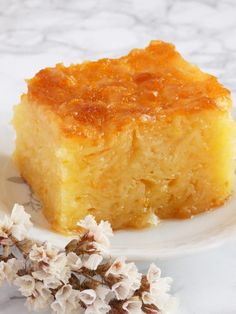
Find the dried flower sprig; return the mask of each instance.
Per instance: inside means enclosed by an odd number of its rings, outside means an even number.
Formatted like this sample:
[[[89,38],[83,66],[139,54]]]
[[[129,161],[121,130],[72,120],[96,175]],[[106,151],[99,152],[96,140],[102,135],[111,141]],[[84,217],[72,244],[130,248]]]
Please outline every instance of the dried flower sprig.
[[[28,230],[32,225],[30,217],[25,211],[23,206],[15,204],[10,218],[6,216],[0,222],[0,284],[5,280],[17,286],[22,295],[26,298],[26,303],[29,309],[35,311],[49,309],[54,313],[62,314],[77,313],[93,314],[97,313],[124,314],[156,313],[163,314],[172,313],[176,307],[175,299],[169,293],[171,278],[162,278],[160,269],[152,263],[146,276],[141,274],[134,263],[128,263],[124,257],[113,260],[109,256],[110,238],[113,234],[110,224],[103,221],[97,224],[93,216],[88,216],[77,224],[83,229],[78,238],[70,241],[62,252],[47,242],[43,243],[33,242],[27,239]]]

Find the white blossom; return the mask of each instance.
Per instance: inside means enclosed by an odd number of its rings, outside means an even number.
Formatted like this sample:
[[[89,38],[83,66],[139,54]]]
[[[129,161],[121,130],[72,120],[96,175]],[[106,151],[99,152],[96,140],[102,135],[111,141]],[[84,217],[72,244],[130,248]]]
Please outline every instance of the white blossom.
[[[12,211],[11,218],[12,223],[11,230],[11,234],[19,241],[21,241],[25,239],[29,230],[32,226],[32,224],[30,220],[30,215],[26,213],[23,206],[18,204],[15,204]]]
[[[6,238],[12,235],[16,240],[21,241],[25,239],[30,228],[31,228],[32,224],[30,220],[30,215],[26,213],[23,206],[18,204],[15,204],[12,211],[11,215],[9,218],[7,215],[3,217],[0,222],[0,235],[1,237]]]
[[[141,282],[142,274],[138,272],[137,266],[132,262],[133,263],[127,263],[126,266],[126,274],[123,274],[126,276],[130,283],[130,288],[132,293],[138,289],[140,288]]]
[[[86,305],[90,305],[93,304],[96,299],[96,292],[92,289],[86,289],[79,292],[79,297],[82,302]]]
[[[111,308],[110,306],[101,300],[100,299],[96,299],[92,305],[88,306],[86,310],[85,309],[85,314],[104,314],[108,313]]]
[[[125,263],[126,260],[125,257],[122,256],[115,259],[115,260],[107,271],[105,275],[106,276],[112,275],[114,276],[118,276],[125,273],[126,264]]]
[[[62,283],[61,282],[59,279],[47,272],[43,270],[38,270],[33,272],[32,271],[32,276],[36,279],[42,281],[43,281],[44,284],[46,288],[52,289],[56,289],[57,287],[61,286]]]
[[[112,228],[111,227],[110,223],[106,221],[102,221],[98,224],[97,224],[95,219],[92,215],[88,215],[82,220],[78,223],[78,225],[89,231],[90,234],[94,237],[94,241],[93,243],[97,250],[101,252],[102,254],[106,255],[110,252],[108,250],[110,246],[110,242],[109,237],[113,236]]]
[[[167,309],[173,308],[174,300],[174,298],[170,296],[169,292],[170,288],[170,284],[172,283],[172,279],[168,277],[166,277],[162,278],[160,269],[154,264],[151,264],[148,271],[147,275],[147,279],[150,285],[150,287],[149,291],[146,291],[142,293],[142,299],[144,304],[154,304],[158,308],[161,313],[166,314],[171,312]]]
[[[53,301],[53,297],[49,289],[45,288],[44,284],[41,282],[37,281],[35,284],[35,286],[34,291],[33,291],[31,296],[27,298],[26,303],[27,306],[29,310],[34,311],[38,311],[47,309],[51,304]]]
[[[117,298],[118,299],[123,300],[130,297],[137,289],[139,289],[141,282],[141,275],[138,271],[137,266],[133,263],[126,263],[124,257],[118,257],[113,263],[106,273],[105,276],[109,276],[110,275],[115,277],[120,280],[112,286],[112,290],[115,294]]]
[[[106,286],[102,285],[100,285],[95,289],[96,295],[97,297],[103,301],[109,303],[112,298],[114,297],[112,292],[111,289]]]
[[[88,269],[92,270],[96,270],[99,264],[102,262],[103,258],[101,255],[97,254],[92,254],[90,255],[89,255],[83,258],[83,266],[87,268]]]
[[[113,283],[112,290],[115,294],[116,298],[119,300],[123,300],[127,298],[129,296],[130,292],[130,285],[128,280],[123,280],[118,282],[114,284]]]
[[[11,234],[11,230],[13,223],[11,219],[11,218],[6,215],[1,219],[0,220],[0,237],[5,238],[6,238]]]
[[[108,304],[111,299],[113,296],[110,289],[102,285],[100,285],[96,288],[95,293],[96,291],[96,298],[92,304],[87,306],[87,308],[85,312],[85,314],[95,314],[95,313],[99,314],[103,314],[108,313],[111,308]]]
[[[33,245],[29,254],[29,257],[31,261],[36,262],[42,262],[46,264],[49,264],[52,259],[56,257],[59,251],[59,250],[52,246],[52,244],[48,242],[45,242],[45,243],[38,245],[40,244],[35,244]]]
[[[142,300],[144,304],[155,304],[155,300],[156,301],[154,297],[150,292],[146,291],[142,292]]]
[[[29,255],[30,260],[34,262],[44,262],[48,263],[48,257],[46,252],[45,245],[41,245],[39,246],[38,244],[34,244],[32,247],[30,252]]]
[[[22,261],[15,258],[10,258],[6,263],[5,261],[4,270],[5,276],[8,283],[12,283],[13,281],[17,276],[17,272],[23,267],[23,263]]]
[[[44,282],[45,287],[54,289],[58,287],[62,283],[67,284],[71,274],[70,269],[68,265],[68,261],[67,256],[64,252],[60,252],[50,244],[46,242],[42,245],[37,245],[35,244],[29,254],[29,258],[33,263],[34,267],[34,271],[32,273],[33,277]]]
[[[79,271],[82,268],[83,264],[80,257],[75,253],[73,252],[71,252],[67,254],[67,264],[71,270],[77,272],[75,271]]]
[[[23,276],[19,276],[15,279],[14,284],[19,287],[19,290],[23,296],[28,297],[32,295],[35,289],[35,285],[36,283],[34,278],[30,275],[25,275]]]
[[[170,300],[171,297],[169,293],[168,292],[170,289],[170,284],[172,281],[172,279],[167,277],[165,278],[160,278],[156,283],[151,285],[150,289],[150,293],[154,300],[155,300],[154,304],[161,310],[164,310]]]
[[[6,281],[7,279],[8,283],[12,283],[16,277],[17,276],[17,272],[23,267],[23,263],[15,258],[11,258],[5,262],[3,261],[0,262],[0,286],[5,279]]]
[[[149,267],[147,274],[147,279],[150,284],[154,283],[158,281],[161,275],[161,271],[153,262]]]
[[[71,274],[70,270],[67,264],[67,257],[65,253],[63,252],[61,252],[51,260],[48,267],[43,268],[44,270],[49,272],[51,275],[60,280],[64,283],[66,284],[68,281]]]
[[[51,307],[54,313],[61,314],[81,313],[83,309],[82,308],[79,303],[79,296],[78,298],[79,292],[76,290],[72,289],[72,285],[65,285],[60,289],[58,290],[55,296],[55,300],[51,305]]]
[[[122,307],[126,312],[128,314],[140,314],[145,313],[142,310],[142,303],[138,297],[132,297],[125,302],[124,303]]]
[[[113,232],[110,224],[108,221],[104,221],[102,220],[99,224],[97,229],[94,233],[95,238],[96,242],[97,242],[107,247],[111,246],[110,245],[110,241],[109,238],[113,236]]]

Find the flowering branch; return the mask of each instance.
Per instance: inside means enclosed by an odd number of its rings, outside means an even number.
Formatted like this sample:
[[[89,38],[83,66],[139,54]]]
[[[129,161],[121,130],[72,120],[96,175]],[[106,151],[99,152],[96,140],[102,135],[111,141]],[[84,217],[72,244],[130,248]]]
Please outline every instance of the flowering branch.
[[[93,216],[89,215],[78,223],[82,231],[78,238],[69,242],[62,252],[47,242],[43,243],[33,242],[27,239],[27,233],[32,225],[29,215],[24,210],[24,206],[15,204],[10,218],[6,216],[0,222],[0,286],[4,280],[15,285],[26,299],[26,304],[30,310],[35,311],[49,309],[54,313],[61,314],[78,313],[93,314],[97,313],[122,314],[139,314],[143,313],[154,314],[165,314],[172,313],[175,307],[175,299],[168,294],[172,278],[162,278],[160,270],[156,265],[151,264],[147,275],[140,274],[134,263],[127,263],[123,256],[113,260],[109,256],[110,238],[113,234],[110,223],[101,221],[98,225]]]

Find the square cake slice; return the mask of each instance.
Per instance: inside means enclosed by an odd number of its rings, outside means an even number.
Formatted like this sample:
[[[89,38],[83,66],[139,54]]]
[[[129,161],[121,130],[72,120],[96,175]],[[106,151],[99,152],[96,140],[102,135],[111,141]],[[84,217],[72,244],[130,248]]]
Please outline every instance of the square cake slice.
[[[173,45],[159,41],[153,41],[146,49],[133,49],[127,56],[116,59],[104,59],[94,62],[87,62],[67,67],[61,64],[41,70],[28,83],[28,92],[22,96],[21,102],[15,109],[14,124],[16,131],[16,146],[14,158],[21,174],[41,201],[44,213],[54,229],[67,233],[77,231],[77,221],[89,214],[94,215],[98,221],[102,219],[110,221],[114,229],[129,228],[141,228],[154,224],[156,214],[159,218],[187,218],[223,204],[232,193],[234,182],[234,148],[235,124],[230,113],[231,101],[230,92],[219,83],[215,77],[207,74],[185,61],[175,49]]]

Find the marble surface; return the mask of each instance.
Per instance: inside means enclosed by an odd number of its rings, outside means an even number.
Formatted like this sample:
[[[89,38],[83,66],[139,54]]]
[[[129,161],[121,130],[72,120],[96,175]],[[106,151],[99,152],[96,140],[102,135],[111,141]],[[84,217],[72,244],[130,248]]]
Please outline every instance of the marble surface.
[[[0,104],[8,114],[12,109],[12,104],[17,103],[20,95],[25,89],[24,79],[32,76],[40,68],[60,62],[67,64],[87,59],[94,59],[106,56],[112,57],[122,55],[132,48],[145,46],[152,39],[160,39],[173,42],[181,53],[189,60],[215,75],[231,90],[235,101],[236,97],[236,0],[201,0],[197,1],[177,0],[63,0],[0,0]],[[180,301],[179,314],[236,314],[236,242],[232,241],[219,248],[211,251],[180,258],[158,262],[164,274],[174,277],[173,291]],[[25,313],[24,302],[16,290],[4,285],[0,292],[0,313],[8,314]],[[9,123],[0,118],[0,127]],[[0,141],[4,143],[4,134],[0,131]],[[140,269],[146,269],[147,264],[140,264]]]

